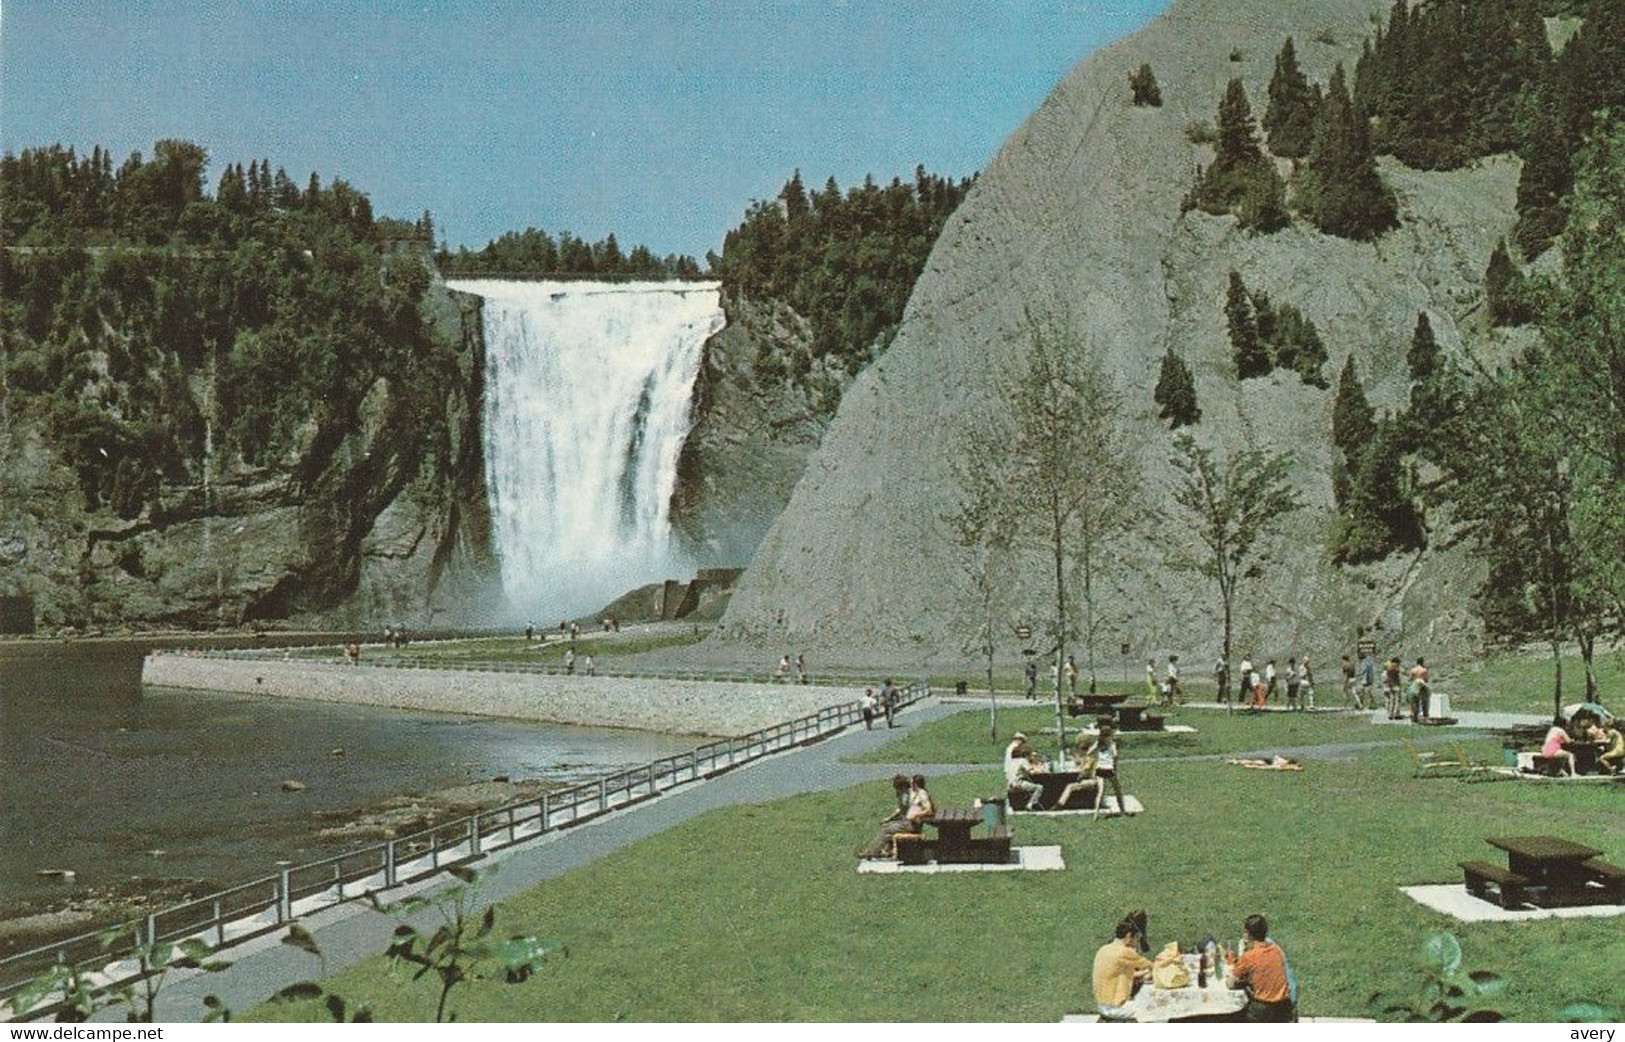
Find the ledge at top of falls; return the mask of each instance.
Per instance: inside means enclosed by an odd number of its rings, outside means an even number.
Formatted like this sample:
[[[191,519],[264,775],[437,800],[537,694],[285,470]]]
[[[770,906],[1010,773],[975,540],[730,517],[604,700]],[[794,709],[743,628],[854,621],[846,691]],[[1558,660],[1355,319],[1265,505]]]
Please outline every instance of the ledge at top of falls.
[[[720,291],[721,283],[715,280],[701,281],[674,280],[658,281],[617,281],[538,279],[507,279],[487,277],[483,278],[452,278],[445,281],[449,289],[489,298],[507,298],[543,295],[584,295],[663,292],[684,294],[698,292],[715,293]]]

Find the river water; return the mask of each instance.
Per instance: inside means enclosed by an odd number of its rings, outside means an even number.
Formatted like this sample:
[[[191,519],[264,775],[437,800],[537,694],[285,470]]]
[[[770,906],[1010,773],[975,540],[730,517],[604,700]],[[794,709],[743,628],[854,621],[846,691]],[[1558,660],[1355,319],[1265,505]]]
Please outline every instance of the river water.
[[[128,654],[114,655],[108,647],[41,644],[19,660],[17,645],[0,645],[0,911],[115,885],[129,888],[131,877],[203,879],[223,883],[269,874],[278,859],[298,860],[341,849],[316,840],[317,817],[361,810],[395,796],[420,794],[498,776],[575,781],[693,748],[693,738],[328,704],[141,687],[131,679]],[[38,871],[68,868],[77,874],[72,884],[42,879]],[[305,791],[283,792],[285,778],[305,783]]]

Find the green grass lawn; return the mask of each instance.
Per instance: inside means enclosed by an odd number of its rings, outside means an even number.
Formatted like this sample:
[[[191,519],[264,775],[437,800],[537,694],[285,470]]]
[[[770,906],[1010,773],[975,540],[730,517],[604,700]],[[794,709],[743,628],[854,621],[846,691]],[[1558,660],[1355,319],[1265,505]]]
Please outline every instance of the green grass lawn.
[[[1625,962],[1625,931],[1617,918],[1467,925],[1426,910],[1395,889],[1402,884],[1458,881],[1460,859],[1501,857],[1483,841],[1488,835],[1547,832],[1598,845],[1616,861],[1625,860],[1625,817],[1617,790],[1414,779],[1405,751],[1378,747],[1351,762],[1313,762],[1300,774],[1268,774],[1202,761],[1126,770],[1127,787],[1149,810],[1129,820],[1045,819],[1018,821],[1017,844],[1059,844],[1066,872],[922,876],[859,876],[853,855],[891,803],[886,782],[710,813],[541,886],[503,905],[500,930],[557,937],[571,952],[526,985],[476,981],[452,999],[459,1020],[1054,1021],[1067,1011],[1093,1008],[1088,979],[1093,952],[1127,908],[1148,908],[1152,942],[1190,944],[1206,933],[1233,940],[1246,914],[1264,912],[1301,978],[1304,1015],[1364,1016],[1368,994],[1382,988],[1414,995],[1419,947],[1430,930],[1449,929],[1462,940],[1466,968],[1495,971],[1510,981],[1498,1008],[1515,1020],[1546,1020],[1569,1000],[1617,999]],[[335,977],[330,987],[389,1021],[432,1016],[433,988],[377,957]],[[941,778],[931,786],[940,804],[960,806],[1003,787],[996,770]],[[318,1006],[261,1006],[248,1019],[324,1019]]]
[[[1168,723],[1195,726],[1197,733],[1123,733],[1118,738],[1125,760],[1147,756],[1193,756],[1351,742],[1398,741],[1410,730],[1372,725],[1363,717],[1324,714],[1248,713],[1177,707],[1170,711]],[[1040,752],[1055,752],[1055,734],[1041,734],[1041,728],[1055,728],[1054,709],[1024,705],[999,707],[997,739],[990,736],[987,710],[968,710],[916,728],[909,735],[856,759],[862,762],[889,763],[998,764],[1012,734],[1022,730]],[[1085,718],[1067,718],[1070,736]]]
[[[1506,654],[1470,665],[1444,678],[1442,689],[1451,693],[1453,707],[1549,715],[1553,709],[1554,671],[1551,656]],[[1599,690],[1604,702],[1617,710],[1625,692],[1625,656],[1618,652],[1598,652],[1595,661]],[[1585,676],[1582,659],[1576,654],[1562,657],[1564,704],[1584,700]]]

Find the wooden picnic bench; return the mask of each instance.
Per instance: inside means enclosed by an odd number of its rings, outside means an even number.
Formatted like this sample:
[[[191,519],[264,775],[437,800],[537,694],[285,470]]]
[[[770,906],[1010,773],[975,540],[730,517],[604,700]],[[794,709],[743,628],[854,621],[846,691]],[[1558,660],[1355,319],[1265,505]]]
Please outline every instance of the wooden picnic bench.
[[[981,810],[971,809],[943,808],[923,823],[936,828],[936,837],[930,840],[923,834],[903,834],[896,837],[896,855],[901,864],[922,865],[934,860],[943,864],[1002,864],[1010,861],[1011,845],[1011,831],[1006,825],[994,826],[987,837],[973,838],[970,833],[984,820]]]
[[[1522,905],[1526,899],[1525,889],[1530,882],[1526,877],[1487,862],[1473,860],[1458,863],[1465,873],[1467,892],[1486,901],[1492,900],[1488,884],[1495,884],[1495,895],[1493,900],[1504,908],[1513,909]]]
[[[1164,726],[1165,716],[1147,711],[1152,707],[1118,705],[1114,710],[1118,729],[1125,732],[1132,731],[1161,731]]]
[[[1125,701],[1129,696],[1125,694],[1114,694],[1110,695],[1095,694],[1091,695],[1074,696],[1068,700],[1066,708],[1069,715],[1075,717],[1083,716],[1110,715],[1119,704]]]

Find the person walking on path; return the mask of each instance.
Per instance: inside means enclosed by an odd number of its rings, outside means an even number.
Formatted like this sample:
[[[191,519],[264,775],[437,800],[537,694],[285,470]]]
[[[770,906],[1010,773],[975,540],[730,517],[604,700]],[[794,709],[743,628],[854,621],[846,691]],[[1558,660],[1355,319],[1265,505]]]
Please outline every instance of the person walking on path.
[[[872,729],[873,721],[877,713],[878,703],[872,688],[866,688],[861,704],[861,710],[866,730]]]
[[[897,704],[899,700],[899,692],[891,677],[885,679],[880,697],[888,729],[895,727],[894,719],[897,709]]]
[[[588,676],[595,676],[595,659],[590,653],[585,655],[584,660],[584,673]]]
[[[1165,683],[1165,705],[1177,705],[1181,698],[1180,679],[1177,655],[1170,655],[1167,663]]]
[[[1300,697],[1306,710],[1315,710],[1315,695],[1313,679],[1308,658],[1304,657],[1299,664]]]
[[[1156,704],[1162,699],[1156,673],[1155,659],[1148,659],[1145,670],[1148,704]]]
[[[1363,700],[1358,697],[1356,679],[1356,670],[1353,660],[1346,654],[1340,658],[1340,668],[1343,680],[1343,685],[1345,700],[1345,705],[1364,709]]]
[[[1249,657],[1244,657],[1240,665],[1237,680],[1236,701],[1238,705],[1249,705],[1252,697],[1254,666]]]
[[[775,683],[787,683],[790,667],[790,657],[786,654],[781,656],[775,672]]]
[[[1231,694],[1229,688],[1229,665],[1220,657],[1215,663],[1214,672],[1218,701],[1228,708],[1231,704]]]
[[[1077,692],[1078,669],[1073,655],[1068,655],[1065,663],[1064,672],[1070,695],[1075,696]]]
[[[1286,690],[1287,706],[1290,711],[1300,711],[1301,707],[1299,697],[1301,684],[1298,672],[1296,657],[1289,657],[1287,665],[1285,686]]]
[[[809,677],[805,657],[803,653],[798,653],[796,660],[796,669],[799,683],[805,685],[809,683]]]
[[[1036,663],[1029,661],[1026,665],[1024,673],[1025,689],[1025,697],[1030,700],[1036,699],[1037,668]]]
[[[1274,659],[1268,659],[1266,665],[1264,678],[1266,686],[1266,699],[1278,696],[1278,675]]]
[[[564,658],[564,667],[566,675],[573,675],[576,661],[576,653],[573,647],[567,649]]]

